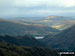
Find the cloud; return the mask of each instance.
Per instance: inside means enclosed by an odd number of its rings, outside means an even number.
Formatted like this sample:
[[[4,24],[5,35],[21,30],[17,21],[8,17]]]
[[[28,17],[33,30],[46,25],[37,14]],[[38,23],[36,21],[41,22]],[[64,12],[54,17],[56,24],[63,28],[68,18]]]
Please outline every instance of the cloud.
[[[8,6],[12,6],[16,7],[14,6],[19,7],[33,7],[43,5],[50,7],[49,6],[64,7],[75,7],[75,0],[0,0],[0,5]]]
[[[33,7],[37,6],[44,5],[49,7],[50,6],[63,7],[74,7],[75,5],[75,0],[13,0],[14,5],[19,6],[23,7],[21,6],[28,7]]]
[[[54,15],[68,15],[69,14],[70,15],[74,15],[75,13],[75,0],[0,0],[0,17],[9,16],[41,16]]]
[[[62,6],[67,7],[75,7],[75,0],[62,0],[61,3]]]

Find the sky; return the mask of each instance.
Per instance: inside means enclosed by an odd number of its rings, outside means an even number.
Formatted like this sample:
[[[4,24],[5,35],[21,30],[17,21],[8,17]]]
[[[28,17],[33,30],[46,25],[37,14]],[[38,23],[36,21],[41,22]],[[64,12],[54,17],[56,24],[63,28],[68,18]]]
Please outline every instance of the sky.
[[[0,0],[0,17],[37,17],[50,16],[75,16],[75,0]]]

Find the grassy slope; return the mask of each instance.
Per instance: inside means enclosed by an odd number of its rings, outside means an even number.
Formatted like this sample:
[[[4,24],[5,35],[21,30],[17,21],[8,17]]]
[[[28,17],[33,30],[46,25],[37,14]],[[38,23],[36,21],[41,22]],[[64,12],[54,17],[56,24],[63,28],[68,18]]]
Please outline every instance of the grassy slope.
[[[52,37],[47,37],[49,38],[45,40],[47,41],[44,43],[46,43],[48,47],[50,47],[62,50],[63,51],[75,51],[75,25],[67,29],[56,35]]]
[[[0,20],[0,34],[5,35],[22,35],[26,34],[39,35],[43,35],[47,34],[45,35],[50,34],[57,32],[59,32],[59,30],[46,26],[34,25],[28,25],[23,23],[17,22],[19,21],[15,22],[17,21],[4,20]]]
[[[51,50],[47,48],[37,47],[30,47],[18,46],[12,45],[2,42],[0,42],[0,56],[57,56],[57,52],[55,50]]]

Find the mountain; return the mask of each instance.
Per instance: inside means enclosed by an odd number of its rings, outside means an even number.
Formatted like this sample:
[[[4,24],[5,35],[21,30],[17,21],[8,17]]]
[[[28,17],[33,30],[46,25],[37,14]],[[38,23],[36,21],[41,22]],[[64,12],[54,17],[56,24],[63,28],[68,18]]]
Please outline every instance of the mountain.
[[[0,42],[0,56],[57,56],[58,55],[56,50],[52,50],[47,48],[39,47],[32,47],[18,46],[14,45],[3,42]]]
[[[65,30],[60,33],[55,35],[56,36],[49,37],[48,35],[48,39],[47,37],[45,41],[44,39],[44,41],[48,47],[54,48],[59,50],[62,51],[75,51],[75,25]]]
[[[14,20],[25,21],[31,21],[44,19],[46,17],[8,17],[10,18],[6,18],[10,20]]]
[[[22,46],[33,47],[35,47],[38,46],[36,47],[41,46],[45,46],[43,44],[37,41],[34,37],[30,35],[20,36],[15,36],[17,37],[6,35],[2,35],[4,36],[0,36],[0,42],[4,42],[15,45]]]
[[[19,21],[26,24],[39,25],[47,26],[61,30],[67,29],[68,28],[72,25],[75,24],[75,17],[71,17],[57,16],[49,16],[45,17],[23,17],[11,18],[9,19]]]
[[[39,23],[52,27],[57,29],[62,30],[66,29],[72,25],[75,24],[75,18],[68,17],[58,16],[49,16],[44,19],[38,20]]]
[[[35,25],[28,22],[29,23],[19,22],[21,21],[8,20],[1,19],[0,22],[0,35],[11,35],[15,36],[16,35],[20,35],[20,36],[25,34],[38,35],[46,35],[52,33],[58,32],[60,31],[51,27],[46,26],[37,24],[37,26],[35,23]]]
[[[58,29],[59,30],[63,30],[68,28],[72,25],[75,24],[75,18],[74,17],[70,17],[56,16],[49,16],[45,17],[20,17],[14,18],[10,18],[10,20],[15,20],[25,24],[32,25],[39,25],[46,26]]]

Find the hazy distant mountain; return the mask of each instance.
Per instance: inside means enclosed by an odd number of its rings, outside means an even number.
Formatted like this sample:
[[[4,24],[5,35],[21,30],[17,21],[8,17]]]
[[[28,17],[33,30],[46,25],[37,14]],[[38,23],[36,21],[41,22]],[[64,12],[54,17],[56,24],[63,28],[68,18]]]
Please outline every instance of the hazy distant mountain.
[[[0,20],[0,35],[15,35],[13,36],[18,35],[30,34],[35,35],[43,35],[52,33],[59,32],[59,30],[46,26],[42,25],[37,24],[39,25],[34,24],[36,25],[29,23],[31,24],[26,23],[28,24],[18,21],[10,20],[6,20],[2,19],[4,20]]]
[[[11,20],[15,20],[24,21],[30,21],[37,20],[41,20],[45,18],[46,17],[14,17],[10,18],[7,19]]]
[[[45,25],[47,25],[54,28],[62,30],[67,28],[74,24],[75,24],[75,18],[66,17],[60,16],[49,16],[44,19],[37,22],[39,22]]]
[[[63,52],[63,50],[72,51],[70,50],[75,51],[75,25],[65,30],[58,34],[54,36],[49,38],[50,37],[46,38],[46,41],[43,41],[48,45],[46,46],[50,47],[62,50]]]
[[[75,17],[70,17],[56,16],[50,16],[46,17],[18,17],[14,18],[16,17],[12,18],[10,18],[8,19],[15,20],[25,23],[26,24],[28,24],[41,25],[43,25],[55,28],[61,30],[63,30],[69,27],[74,24],[75,24]],[[71,23],[71,24],[70,25],[70,23]]]

